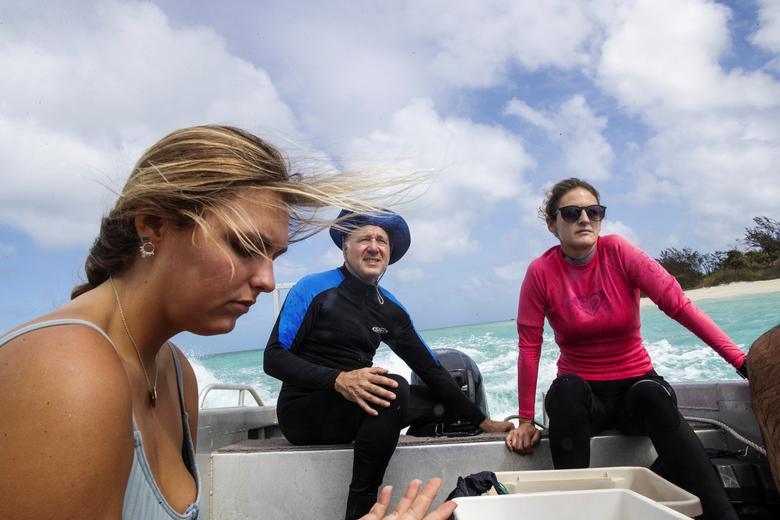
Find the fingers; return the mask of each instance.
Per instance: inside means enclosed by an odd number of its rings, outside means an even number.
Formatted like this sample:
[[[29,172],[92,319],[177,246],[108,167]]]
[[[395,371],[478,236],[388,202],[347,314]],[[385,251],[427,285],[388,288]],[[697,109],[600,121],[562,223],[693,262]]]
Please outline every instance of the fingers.
[[[516,429],[511,431],[510,431],[505,440],[505,444],[507,448],[521,455],[531,454],[533,452],[532,447],[539,441],[541,434],[537,429],[532,433],[530,433],[521,429]]]
[[[369,374],[371,374],[370,378],[374,381],[384,385],[396,388],[398,385],[397,381],[391,378],[384,377],[384,373],[385,374],[389,373],[389,370],[381,367],[370,367],[364,370]]]
[[[380,492],[378,500],[365,516],[362,517],[358,520],[381,520],[390,503],[392,491],[392,486],[384,486]]]
[[[386,386],[390,388],[398,388],[398,381],[389,377],[382,376],[388,371],[381,367],[382,372],[375,372],[380,367],[372,367],[366,370],[370,371],[366,375],[366,379],[376,385]]]
[[[505,444],[509,450],[516,452],[519,450],[520,444],[520,438],[519,433],[516,429],[508,434],[505,440]]]
[[[353,401],[361,407],[364,411],[370,415],[375,416],[379,415],[379,412],[373,408],[363,399],[354,395]]]
[[[365,411],[373,416],[379,414],[371,405],[389,407],[397,395],[390,391],[385,387],[395,388],[399,385],[395,380],[380,375],[388,372],[383,367],[371,367],[340,373],[336,381],[335,390],[347,399],[356,403]]]
[[[505,438],[505,445],[510,451],[514,451],[514,432],[510,432]]]
[[[370,405],[370,403],[387,408],[391,405],[390,401],[383,399],[372,391],[380,388],[372,386],[364,388],[358,388],[353,390],[353,395],[356,402],[360,399]],[[383,390],[384,393],[389,395],[388,399],[394,399],[396,395]]]
[[[445,520],[449,519],[452,515],[457,506],[456,502],[450,501],[446,501],[440,505],[432,512],[423,519],[426,520]]]
[[[373,397],[382,398],[390,400],[394,400],[396,396],[394,393],[380,386],[366,382],[362,384],[362,388],[365,392],[370,393]]]
[[[433,478],[428,481],[421,492],[414,499],[411,506],[410,511],[413,515],[411,518],[418,519],[422,519],[428,511],[440,487],[442,482],[440,478]],[[419,489],[419,480],[417,486]]]
[[[394,510],[394,514],[402,515],[409,509],[416,497],[422,482],[417,479],[413,479],[408,485],[404,495]]]
[[[442,504],[426,516],[431,505],[442,483],[441,478],[432,478],[420,492],[421,481],[416,479],[410,482],[407,487],[404,495],[393,512],[385,516],[390,500],[392,490],[390,486],[383,487],[377,502],[361,520],[447,520],[458,505],[450,501]]]

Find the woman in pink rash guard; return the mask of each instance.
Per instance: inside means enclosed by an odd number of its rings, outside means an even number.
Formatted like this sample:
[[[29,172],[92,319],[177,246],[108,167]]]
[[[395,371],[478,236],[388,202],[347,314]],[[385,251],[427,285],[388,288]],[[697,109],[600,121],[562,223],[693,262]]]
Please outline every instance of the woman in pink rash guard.
[[[669,384],[656,373],[640,336],[639,291],[646,295],[663,311],[696,335],[745,376],[746,356],[717,325],[686,297],[676,279],[648,255],[617,235],[598,237],[606,208],[600,204],[598,191],[587,182],[573,178],[558,182],[548,194],[544,214],[548,228],[561,242],[530,264],[521,288],[517,321],[519,340],[518,381],[520,427],[507,435],[507,447],[521,454],[529,454],[541,436],[533,425],[535,396],[544,322],[548,318],[559,347],[558,374],[547,393],[545,405],[549,419],[549,440],[554,465],[556,469],[589,467],[590,458],[590,437],[606,429],[617,429],[627,434],[649,435],[673,481],[701,498],[705,518],[737,518],[696,435],[677,410],[675,394]]]

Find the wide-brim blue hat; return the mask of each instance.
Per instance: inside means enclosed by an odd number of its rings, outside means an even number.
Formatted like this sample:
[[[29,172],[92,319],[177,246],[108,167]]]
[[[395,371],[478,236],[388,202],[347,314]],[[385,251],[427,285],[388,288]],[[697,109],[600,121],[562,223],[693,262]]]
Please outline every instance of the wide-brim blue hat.
[[[410,246],[411,240],[409,227],[406,222],[400,215],[388,210],[381,210],[381,213],[370,215],[356,214],[347,210],[342,210],[339,215],[336,224],[330,228],[329,233],[334,243],[341,249],[345,236],[359,227],[370,225],[382,228],[388,235],[390,246],[389,264],[393,264],[404,256]]]

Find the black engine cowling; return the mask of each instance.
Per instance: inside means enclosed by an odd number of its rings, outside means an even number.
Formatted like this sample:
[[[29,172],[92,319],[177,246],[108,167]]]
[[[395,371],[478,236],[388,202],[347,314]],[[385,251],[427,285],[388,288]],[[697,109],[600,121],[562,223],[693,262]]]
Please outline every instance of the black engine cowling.
[[[480,370],[474,361],[467,355],[453,348],[439,348],[433,350],[440,363],[451,375],[466,397],[480,409],[485,416],[489,417],[489,410]],[[459,417],[453,413],[446,411],[441,419],[428,423],[411,425],[406,434],[416,436],[437,436],[441,435],[450,436],[473,435],[481,432],[478,425]],[[411,375],[411,384],[428,386],[414,371]]]

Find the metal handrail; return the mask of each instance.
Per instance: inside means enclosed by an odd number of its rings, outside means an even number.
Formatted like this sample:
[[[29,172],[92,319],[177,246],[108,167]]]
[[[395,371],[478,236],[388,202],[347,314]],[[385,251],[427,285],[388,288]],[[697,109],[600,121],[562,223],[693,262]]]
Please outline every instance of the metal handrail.
[[[274,320],[276,320],[281,311],[282,303],[281,294],[281,290],[289,290],[295,285],[294,281],[293,283],[277,283],[272,293],[273,304],[274,308]]]
[[[209,384],[200,392],[199,399],[199,408],[202,408],[208,393],[213,390],[235,390],[239,391],[238,406],[245,406],[245,395],[248,391],[259,406],[264,406],[264,403],[253,386],[245,384],[230,384],[219,383],[215,384]]]
[[[504,418],[505,422],[517,419],[517,420],[521,419],[519,415],[515,414],[516,415],[510,415]],[[540,429],[545,430],[548,428],[545,425],[538,422],[534,419],[533,424]]]

